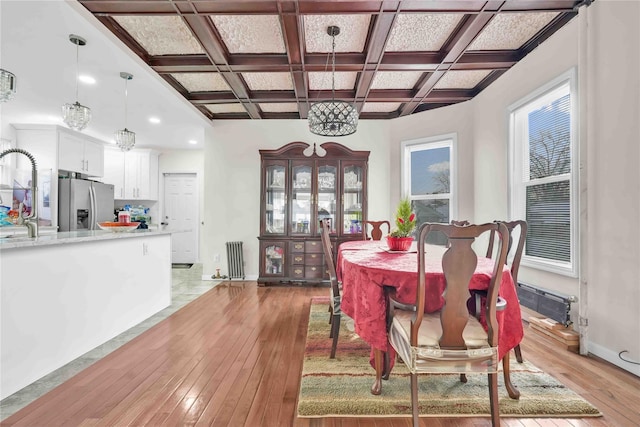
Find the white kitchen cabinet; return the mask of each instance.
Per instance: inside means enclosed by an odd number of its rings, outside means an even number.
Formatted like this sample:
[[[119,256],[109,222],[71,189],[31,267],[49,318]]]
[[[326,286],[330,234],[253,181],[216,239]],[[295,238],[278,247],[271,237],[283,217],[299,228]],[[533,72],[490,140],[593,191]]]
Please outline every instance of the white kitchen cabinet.
[[[102,177],[104,170],[104,143],[96,138],[56,125],[45,125],[15,124],[17,147],[25,149],[34,156],[39,168],[50,168],[55,171],[59,170],[78,173],[88,177]]]
[[[152,150],[141,149],[133,150],[124,153],[118,150],[105,149],[104,177],[103,181],[107,183],[114,184],[114,195],[115,199],[127,200],[158,200],[158,169],[159,157],[158,153]]]
[[[65,132],[59,132],[58,141],[58,169],[84,174],[94,177],[102,177],[104,172],[104,146],[100,143],[89,140],[87,136],[79,134],[73,134]]]
[[[114,199],[125,199],[125,176],[124,172],[125,168],[125,153],[118,149],[114,149],[106,148],[104,154],[104,173],[102,181],[106,183],[114,185]]]

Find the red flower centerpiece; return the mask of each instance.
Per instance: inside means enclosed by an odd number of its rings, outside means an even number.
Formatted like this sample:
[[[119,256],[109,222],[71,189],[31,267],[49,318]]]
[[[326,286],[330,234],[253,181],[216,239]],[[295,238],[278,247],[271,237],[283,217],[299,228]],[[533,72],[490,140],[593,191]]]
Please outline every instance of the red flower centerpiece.
[[[395,225],[396,223],[396,228],[387,237],[387,243],[390,250],[399,251],[408,251],[414,238],[411,235],[416,226],[416,215],[411,210],[411,204],[408,198],[403,198],[397,206]]]

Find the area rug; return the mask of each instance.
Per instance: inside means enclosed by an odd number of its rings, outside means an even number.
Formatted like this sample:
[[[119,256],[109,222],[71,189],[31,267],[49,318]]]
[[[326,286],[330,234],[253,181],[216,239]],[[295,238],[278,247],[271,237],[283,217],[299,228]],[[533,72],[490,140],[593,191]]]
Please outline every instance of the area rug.
[[[305,418],[341,416],[375,417],[384,416],[411,416],[410,383],[408,372],[401,362],[396,364],[388,381],[384,381],[381,396],[373,396],[369,391],[376,374],[369,364],[369,346],[354,333],[352,320],[343,314],[336,357],[329,360],[330,352],[328,298],[313,298],[311,306],[298,404],[298,417]],[[596,408],[552,377],[528,362],[520,364],[514,361],[511,367],[512,380],[522,393],[519,400],[509,399],[500,374],[499,395],[501,415],[508,417],[559,417],[568,418],[602,416]],[[461,383],[457,374],[437,374],[419,376],[419,394],[420,412],[422,416],[489,416],[489,403],[486,374],[467,375],[468,383]]]

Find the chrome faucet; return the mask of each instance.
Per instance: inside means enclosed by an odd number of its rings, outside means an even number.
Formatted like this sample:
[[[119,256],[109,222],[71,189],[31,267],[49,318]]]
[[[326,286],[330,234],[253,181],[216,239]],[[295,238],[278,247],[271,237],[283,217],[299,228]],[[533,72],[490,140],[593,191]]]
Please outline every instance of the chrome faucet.
[[[31,211],[27,216],[23,216],[22,202],[20,205],[18,215],[18,224],[27,226],[28,237],[38,237],[38,222],[37,207],[38,203],[37,192],[37,170],[35,157],[25,150],[18,148],[11,148],[5,150],[0,153],[0,159],[6,155],[12,153],[23,154],[30,159],[32,167],[31,190]]]

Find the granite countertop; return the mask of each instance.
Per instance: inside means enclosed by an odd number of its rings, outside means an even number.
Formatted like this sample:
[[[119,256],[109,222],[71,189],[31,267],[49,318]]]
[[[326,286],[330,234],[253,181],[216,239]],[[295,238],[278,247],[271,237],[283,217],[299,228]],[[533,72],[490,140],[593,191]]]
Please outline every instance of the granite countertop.
[[[139,230],[138,229],[128,232],[114,232],[99,230],[92,231],[86,230],[54,233],[41,235],[36,238],[30,238],[25,236],[15,237],[0,237],[0,250],[58,245],[85,242],[116,239],[137,238],[141,237],[172,234],[172,231],[154,230]]]

